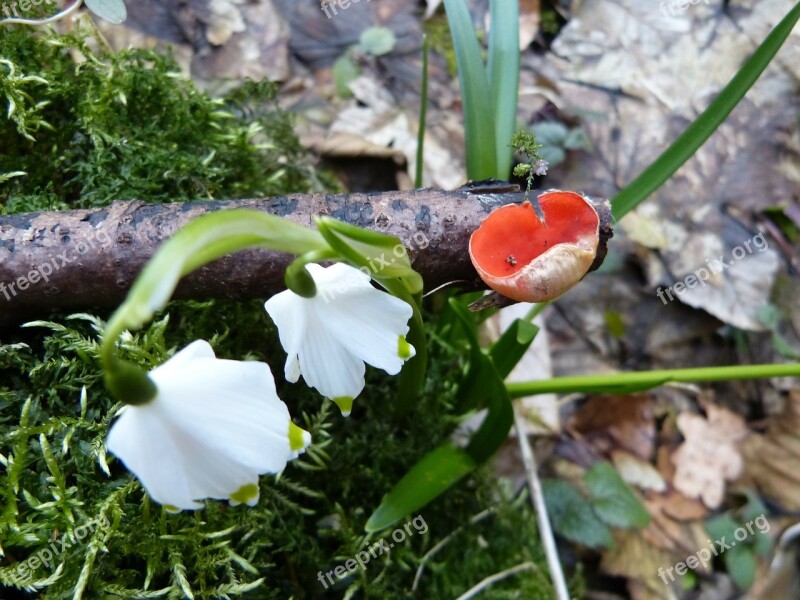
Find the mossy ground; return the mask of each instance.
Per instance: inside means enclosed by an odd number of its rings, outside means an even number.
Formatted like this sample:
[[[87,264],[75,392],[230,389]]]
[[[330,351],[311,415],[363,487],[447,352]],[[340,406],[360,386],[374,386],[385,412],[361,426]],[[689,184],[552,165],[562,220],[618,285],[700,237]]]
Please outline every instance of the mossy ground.
[[[164,361],[174,350],[197,338],[209,339],[221,358],[267,360],[296,422],[311,431],[315,444],[279,477],[261,477],[261,502],[253,508],[210,502],[204,510],[171,515],[150,501],[136,480],[103,447],[116,407],[103,388],[97,346],[103,316],[42,315],[42,321],[23,329],[1,332],[0,364],[0,598],[70,598],[407,598],[424,554],[449,535],[453,537],[427,563],[415,598],[454,598],[486,576],[528,561],[538,566],[492,587],[481,598],[552,598],[551,589],[529,501],[483,470],[468,478],[421,512],[428,531],[415,533],[341,582],[326,589],[317,578],[365,549],[364,523],[381,498],[415,461],[448,438],[456,423],[450,407],[463,370],[463,345],[442,342],[434,311],[429,314],[430,364],[425,392],[403,417],[389,410],[397,379],[369,370],[367,386],[349,419],[302,384],[282,383],[284,354],[261,302],[177,302],[148,327],[122,342],[128,359],[150,368]],[[276,108],[274,90],[265,84],[246,84],[230,98],[211,100],[179,76],[172,60],[142,50],[95,56],[80,33],[68,37],[0,27],[0,199],[4,213],[101,205],[115,199],[134,198],[156,202],[204,198],[248,197],[316,190],[332,182],[317,175],[293,135],[290,117]],[[17,580],[19,564],[54,548],[52,560]],[[86,61],[75,62],[76,48]],[[489,509],[477,523],[470,520]]]

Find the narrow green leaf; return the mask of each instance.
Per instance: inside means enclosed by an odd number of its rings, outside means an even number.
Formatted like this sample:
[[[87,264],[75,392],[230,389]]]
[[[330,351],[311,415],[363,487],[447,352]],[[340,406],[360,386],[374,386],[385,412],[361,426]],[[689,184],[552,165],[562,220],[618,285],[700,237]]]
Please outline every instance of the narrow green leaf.
[[[459,386],[457,406],[470,408],[487,406],[488,411],[481,425],[471,438],[466,450],[477,463],[482,463],[494,454],[506,439],[513,423],[513,408],[501,376],[495,367],[490,356],[480,348],[474,318],[456,298],[450,298],[450,306],[463,328],[469,342],[471,350],[469,367],[464,379]]]
[[[502,380],[488,355],[481,350],[473,318],[456,298],[450,298],[449,306],[470,342],[471,352],[470,364],[464,379],[459,386],[459,405],[488,407],[487,414],[478,430],[474,433],[465,450],[448,443],[428,454],[409,471],[393,489],[371,517],[366,525],[367,531],[376,531],[392,524],[405,515],[418,510],[437,497],[476,466],[484,462],[493,455],[506,439],[513,423],[513,408]],[[527,327],[521,335],[517,327],[511,327],[513,339],[521,338],[524,344],[533,339]]]
[[[539,327],[523,319],[517,319],[512,324],[492,346],[490,350],[490,356],[500,377],[505,379],[523,356],[539,331]]]
[[[517,110],[520,66],[519,35],[519,13],[518,0],[491,0],[490,6],[491,14],[491,28],[488,53],[488,76],[491,97],[494,105],[495,144],[497,157],[494,177],[505,180],[509,178],[513,154],[510,142],[515,129]]]
[[[444,0],[445,7],[455,51],[464,114],[467,160],[467,176],[474,181],[494,177],[497,172],[495,130],[493,118],[494,110],[485,68],[469,11],[465,0]]]
[[[598,516],[606,523],[612,526],[627,529],[645,527],[650,521],[650,514],[610,463],[606,461],[601,461],[593,465],[584,475],[584,479],[592,499],[591,503]]]
[[[370,517],[365,527],[367,532],[379,531],[397,522],[405,516],[416,512],[438,496],[475,468],[476,463],[464,450],[451,444],[445,444],[429,453],[410,470],[384,499],[381,504]]]
[[[637,206],[674,174],[705,142],[727,117],[757,80],[788,37],[800,17],[800,3],[798,3],[771,32],[732,79],[699,117],[663,152],[659,158],[630,183],[611,201],[613,216],[618,220]]]
[[[424,156],[424,143],[426,127],[426,120],[428,96],[429,48],[429,39],[427,35],[423,35],[422,62],[422,77],[420,99],[420,109],[418,127],[415,176],[415,186],[417,189],[422,188],[423,184]]]
[[[481,393],[486,395],[481,399],[488,409],[486,416],[478,429],[472,436],[466,449],[476,462],[481,463],[486,461],[497,451],[507,438],[514,421],[513,407],[502,380],[487,356],[481,354],[481,362],[479,363],[477,380],[480,384]],[[476,385],[467,390],[467,394],[475,394]]]
[[[368,270],[371,277],[382,284],[386,282],[400,281],[411,296],[421,293],[423,289],[423,279],[412,267],[406,250],[399,238],[359,228],[327,217],[317,219],[318,230],[331,247],[354,264]]]
[[[620,373],[616,374],[563,377],[546,380],[507,383],[506,387],[512,399],[532,395],[547,393],[598,392],[611,393],[628,393],[632,391],[654,388],[669,382],[697,382],[724,381],[775,377],[800,377],[800,363],[784,364],[742,365],[723,367],[708,367]]]

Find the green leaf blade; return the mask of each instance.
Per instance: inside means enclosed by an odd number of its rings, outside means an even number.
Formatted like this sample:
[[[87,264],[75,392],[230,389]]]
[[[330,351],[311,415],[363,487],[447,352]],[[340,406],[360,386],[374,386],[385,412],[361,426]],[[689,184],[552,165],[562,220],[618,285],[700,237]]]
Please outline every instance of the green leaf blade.
[[[509,178],[513,154],[510,144],[515,127],[518,99],[520,64],[519,37],[519,11],[518,0],[491,0],[491,28],[488,57],[488,77],[491,97],[494,101],[495,147],[496,151],[496,169],[494,177],[505,180]]]
[[[464,0],[443,0],[452,36],[458,69],[465,124],[465,133],[467,148],[467,176],[474,181],[494,177],[497,172],[495,130],[493,118],[494,110],[488,81],[479,45],[468,8]]]
[[[606,461],[601,461],[593,465],[584,475],[584,480],[592,498],[592,506],[599,517],[606,523],[615,527],[626,529],[645,527],[650,521],[650,515],[642,504],[610,463]]]
[[[597,517],[588,501],[571,484],[561,480],[542,480],[542,487],[548,514],[555,530],[565,538],[591,548],[609,548],[613,543],[613,538],[610,529]]]
[[[405,516],[416,512],[453,485],[477,466],[474,460],[462,449],[450,444],[446,444],[434,450],[421,459],[398,483],[369,518],[365,527],[366,532],[374,532],[382,530],[397,522]]]

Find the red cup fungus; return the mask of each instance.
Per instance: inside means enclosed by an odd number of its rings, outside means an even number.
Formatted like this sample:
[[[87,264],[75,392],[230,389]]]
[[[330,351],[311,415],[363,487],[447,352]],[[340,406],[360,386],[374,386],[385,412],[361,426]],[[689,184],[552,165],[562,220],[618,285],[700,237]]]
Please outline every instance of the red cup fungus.
[[[592,203],[585,197],[575,192],[554,190],[543,193],[537,198],[545,220],[540,220],[529,201],[519,205],[505,205],[492,212],[472,234],[469,245],[470,258],[481,279],[493,290],[513,300],[523,302],[543,302],[557,298],[583,278],[595,262],[600,241],[601,219]]]

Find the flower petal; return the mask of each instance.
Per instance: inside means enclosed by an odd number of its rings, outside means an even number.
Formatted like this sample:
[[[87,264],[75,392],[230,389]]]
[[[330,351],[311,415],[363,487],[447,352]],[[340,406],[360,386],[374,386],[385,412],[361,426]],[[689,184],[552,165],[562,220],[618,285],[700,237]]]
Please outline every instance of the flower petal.
[[[285,369],[286,380],[296,382],[300,373],[308,385],[315,388],[325,396],[348,406],[364,387],[365,362],[394,374],[399,372],[404,361],[413,356],[415,351],[403,338],[409,330],[408,322],[414,311],[406,302],[373,287],[369,275],[347,264],[337,263],[328,267],[312,264],[306,265],[317,287],[317,295],[311,299],[303,298],[288,290],[270,298],[264,305],[278,328],[281,343],[287,353]]]
[[[287,353],[287,358],[284,371],[286,380],[292,383],[298,381],[300,374],[300,367],[298,355],[306,330],[308,301],[288,289],[271,297],[265,304],[265,309],[277,327],[281,344]]]
[[[164,415],[187,435],[258,473],[282,471],[291,455],[288,434],[290,418],[286,405],[278,399],[273,378],[267,364],[253,361],[245,362],[215,359],[197,359],[183,369],[180,378],[166,378],[153,372],[151,376],[159,390],[160,407]]]
[[[283,471],[287,462],[301,453],[310,441],[310,435],[291,423],[286,405],[278,398],[271,372],[265,363],[215,359],[209,343],[200,340],[191,344],[149,374],[158,388],[158,396],[147,405],[126,407],[109,432],[106,446],[138,477],[149,494],[160,503],[182,509],[195,509],[203,506],[196,501],[206,498],[229,499],[253,505],[258,499],[258,476],[262,473]]]
[[[398,336],[405,336],[409,330],[408,322],[413,313],[411,306],[402,300],[382,291],[369,287],[365,289],[353,288],[342,295],[341,301],[315,305],[321,320],[325,326],[338,341],[354,355],[369,364],[385,371],[391,375],[395,375],[401,370],[404,360],[398,353]],[[411,350],[409,358],[414,355]]]
[[[205,498],[225,499],[234,491],[249,483],[257,482],[258,475],[225,458],[198,441],[184,435],[170,426],[169,422],[163,419],[153,404],[137,407],[128,407],[112,427],[107,440],[107,448],[121,459],[125,465],[140,481],[150,496],[159,503],[189,510],[202,508],[203,504],[196,501]]]
[[[332,336],[328,330],[318,319],[317,315],[313,313],[309,315],[307,332],[299,353],[299,360],[304,381],[328,398],[347,396],[354,398],[359,395],[365,385],[365,364],[343,348],[340,342]]]
[[[151,378],[160,376],[169,377],[176,375],[188,364],[193,360],[199,358],[206,358],[215,359],[215,354],[213,349],[207,341],[203,340],[195,340],[169,358],[167,361],[155,368],[150,372]]]

